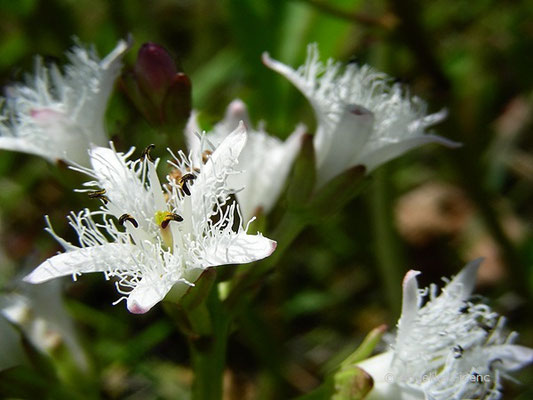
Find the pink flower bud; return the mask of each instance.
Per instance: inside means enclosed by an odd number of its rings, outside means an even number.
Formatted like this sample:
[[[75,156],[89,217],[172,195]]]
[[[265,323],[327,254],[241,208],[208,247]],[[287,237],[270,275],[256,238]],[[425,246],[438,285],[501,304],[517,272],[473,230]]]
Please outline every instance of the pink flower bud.
[[[135,75],[140,89],[157,104],[160,104],[163,99],[177,72],[177,69],[174,61],[168,52],[162,46],[149,42],[142,45],[138,53],[137,61],[134,68]]]

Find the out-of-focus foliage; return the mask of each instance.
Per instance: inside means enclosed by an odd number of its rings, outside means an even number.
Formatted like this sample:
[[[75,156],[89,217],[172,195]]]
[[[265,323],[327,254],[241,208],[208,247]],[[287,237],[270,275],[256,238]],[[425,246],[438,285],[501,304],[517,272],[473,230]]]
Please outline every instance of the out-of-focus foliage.
[[[133,48],[126,57],[125,75],[132,67],[139,46],[150,40],[168,49],[192,80],[193,102],[206,126],[219,121],[227,104],[238,96],[249,105],[254,124],[264,118],[269,132],[285,138],[302,119],[313,133],[315,124],[310,107],[294,88],[260,63],[263,50],[290,65],[301,65],[308,42],[318,42],[322,56],[374,65],[409,86],[411,92],[427,100],[432,111],[447,107],[449,119],[435,129],[438,134],[465,143],[461,149],[453,151],[435,146],[418,149],[376,171],[363,195],[348,204],[342,212],[306,229],[263,282],[253,302],[247,303],[229,340],[225,381],[226,399],[285,399],[313,390],[354,350],[369,331],[384,323],[393,324],[398,318],[401,277],[410,267],[423,270],[423,285],[454,274],[468,261],[480,256],[487,257],[480,272],[480,291],[492,299],[492,307],[508,317],[508,326],[521,333],[521,344],[533,347],[533,327],[530,316],[533,294],[533,142],[532,138],[533,82],[533,3],[529,1],[403,0],[378,1],[264,0],[154,0],[149,2],[137,0],[0,0],[0,84],[5,85],[23,79],[24,74],[32,71],[35,53],[49,60],[64,62],[64,52],[77,36],[82,43],[94,43],[101,56],[111,50],[119,38],[134,37]],[[0,393],[13,397],[46,398],[170,399],[186,398],[192,377],[187,345],[158,306],[145,316],[130,315],[122,304],[112,307],[117,293],[99,276],[86,275],[75,285],[64,279],[66,305],[76,324],[91,367],[81,371],[59,345],[52,357],[39,353],[25,337],[21,343],[27,354],[24,366],[0,373]],[[13,289],[10,282],[60,249],[45,231],[43,215],[49,215],[59,235],[76,242],[64,219],[69,211],[94,206],[90,199],[71,190],[81,186],[82,176],[29,155],[0,151],[0,284],[4,293]],[[149,124],[130,102],[119,86],[107,110],[107,127],[119,150],[156,143],[155,156],[164,156],[165,142],[175,148],[183,145],[182,131],[162,132]],[[510,384],[504,398],[530,398],[533,389]],[[533,382],[531,368],[518,377],[523,382]]]

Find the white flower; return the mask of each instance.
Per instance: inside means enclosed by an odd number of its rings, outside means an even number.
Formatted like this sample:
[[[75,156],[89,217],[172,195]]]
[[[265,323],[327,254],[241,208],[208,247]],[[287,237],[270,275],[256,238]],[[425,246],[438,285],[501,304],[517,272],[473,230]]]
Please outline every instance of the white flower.
[[[247,143],[239,157],[239,166],[243,173],[230,176],[228,181],[229,185],[237,191],[236,196],[245,221],[249,221],[259,210],[267,214],[275,205],[281,193],[295,157],[300,148],[301,138],[307,129],[300,124],[285,142],[276,137],[269,135],[261,125],[257,130],[252,129],[246,106],[242,101],[237,99],[228,105],[224,119],[214,126],[213,130],[205,136],[212,145],[217,146],[229,133],[233,131],[242,119],[249,130]],[[198,134],[201,130],[198,125],[197,114],[193,112],[185,130],[188,147],[194,150],[199,148],[200,142]]]
[[[44,352],[52,353],[63,344],[67,347],[79,367],[83,369],[87,369],[87,360],[77,340],[73,323],[63,304],[61,296],[60,282],[55,281],[36,286],[24,284],[17,292],[9,293],[0,297],[0,313],[5,318],[22,329],[27,337],[35,347]]]
[[[404,279],[402,312],[395,341],[391,350],[357,364],[374,378],[374,388],[367,399],[414,399],[457,400],[473,398],[480,399],[501,399],[501,377],[508,377],[507,373],[521,368],[533,361],[533,349],[512,344],[518,335],[514,332],[508,335],[504,334],[504,319],[484,304],[475,302],[472,294],[478,268],[482,260],[478,259],[468,264],[453,280],[449,281],[439,295],[435,284],[419,290],[416,279],[418,271],[409,270]]]
[[[317,129],[314,140],[316,154],[319,186],[349,168],[358,165],[364,165],[369,171],[417,146],[427,143],[435,142],[450,146],[458,146],[454,142],[432,134],[425,134],[426,128],[442,120],[446,115],[445,110],[435,114],[426,115],[426,104],[417,97],[408,98],[399,85],[390,85],[388,75],[375,71],[367,65],[360,66],[349,64],[343,69],[342,64],[329,59],[325,66],[320,60],[316,44],[308,45],[308,55],[305,64],[296,70],[273,59],[267,53],[263,53],[263,61],[265,65],[283,75],[305,95],[313,107],[317,118]]]
[[[17,84],[6,89],[7,96],[0,118],[0,149],[19,151],[39,155],[52,162],[60,160],[86,165],[88,161],[87,152],[91,144],[105,146],[108,140],[104,128],[104,116],[107,102],[121,67],[121,57],[129,47],[125,41],[119,41],[114,50],[104,59],[100,60],[93,49],[88,50],[81,47],[74,47],[67,55],[70,62],[62,74],[56,65],[44,66],[40,58],[36,59],[35,76],[27,76],[25,85]]]
[[[164,193],[156,173],[156,165],[147,154],[143,160],[128,160],[134,149],[125,154],[118,153],[113,149],[97,147],[90,151],[92,168],[77,168],[95,178],[85,185],[98,187],[106,191],[89,192],[90,196],[100,198],[105,204],[97,211],[85,210],[69,217],[70,225],[77,231],[81,247],[77,247],[56,236],[51,227],[47,229],[67,251],[44,262],[24,279],[31,283],[39,283],[61,276],[72,274],[74,278],[81,273],[104,272],[106,278],[118,277],[117,289],[127,300],[127,308],[133,313],[145,313],[164,297],[175,284],[178,292],[193,284],[205,268],[219,265],[251,262],[269,256],[277,246],[275,242],[260,235],[248,235],[238,219],[239,213],[235,203],[226,204],[231,191],[226,186],[227,175],[235,173],[237,158],[246,141],[246,131],[242,124],[228,136],[204,163],[195,164],[192,160],[199,158],[200,154],[187,156],[180,151],[171,163],[175,168],[168,178]]]

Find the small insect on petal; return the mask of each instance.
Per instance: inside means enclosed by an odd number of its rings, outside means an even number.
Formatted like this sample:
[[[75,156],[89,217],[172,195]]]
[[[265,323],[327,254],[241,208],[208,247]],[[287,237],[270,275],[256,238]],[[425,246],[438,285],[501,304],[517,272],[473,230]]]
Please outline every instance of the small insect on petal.
[[[170,222],[171,221],[175,221],[179,222],[183,221],[183,219],[180,215],[173,213],[168,213],[161,223],[161,228],[165,230]]]
[[[154,161],[150,153],[155,147],[155,145],[154,144],[150,144],[144,149],[140,158],[141,162],[142,160],[143,162],[146,157],[148,161],[152,162]]]
[[[129,214],[124,214],[120,216],[119,221],[120,225],[124,226],[124,223],[127,221],[131,222],[132,225],[136,228],[138,228],[138,222]]]
[[[105,195],[106,191],[105,189],[101,189],[103,190],[88,192],[88,194],[89,198],[94,199],[99,199],[105,204],[106,204],[110,201],[109,200]]]

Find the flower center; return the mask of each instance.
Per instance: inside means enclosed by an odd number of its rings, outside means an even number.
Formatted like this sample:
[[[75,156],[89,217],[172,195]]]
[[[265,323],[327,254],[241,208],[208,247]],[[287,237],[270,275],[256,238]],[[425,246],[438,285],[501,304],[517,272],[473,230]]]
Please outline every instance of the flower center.
[[[173,244],[172,234],[168,226],[171,221],[181,222],[184,218],[177,214],[166,211],[156,211],[154,218],[156,223],[160,228],[161,236],[163,240],[167,247],[171,249]]]

